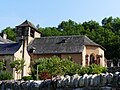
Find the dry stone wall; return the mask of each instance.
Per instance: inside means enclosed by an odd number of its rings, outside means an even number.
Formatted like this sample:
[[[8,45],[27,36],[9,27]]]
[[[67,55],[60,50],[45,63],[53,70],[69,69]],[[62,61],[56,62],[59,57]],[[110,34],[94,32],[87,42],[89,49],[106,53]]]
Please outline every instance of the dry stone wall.
[[[16,81],[10,80],[12,81],[0,81],[0,90],[120,90],[120,72],[116,72],[115,74],[110,73],[106,73],[90,75],[84,74],[86,75],[80,76],[76,74],[72,76],[66,75],[67,76],[62,76],[55,78],[52,80],[47,80],[43,81],[45,80],[34,81],[30,80],[31,81]]]

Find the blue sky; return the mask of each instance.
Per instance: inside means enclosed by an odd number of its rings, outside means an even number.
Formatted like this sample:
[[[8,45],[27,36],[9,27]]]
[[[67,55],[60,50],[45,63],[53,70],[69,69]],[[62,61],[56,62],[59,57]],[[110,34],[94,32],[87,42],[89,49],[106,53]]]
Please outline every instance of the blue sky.
[[[112,16],[115,17],[120,17],[120,0],[1,0],[0,3],[0,12],[1,10],[0,17],[0,30],[2,30],[9,26],[12,27],[14,27],[18,25],[27,19],[28,20],[32,22],[32,23],[36,25],[39,24],[41,28],[42,27],[49,27],[54,26],[56,27],[61,21],[65,21],[70,19],[78,23],[81,23],[85,21],[94,20],[100,23],[103,18]]]

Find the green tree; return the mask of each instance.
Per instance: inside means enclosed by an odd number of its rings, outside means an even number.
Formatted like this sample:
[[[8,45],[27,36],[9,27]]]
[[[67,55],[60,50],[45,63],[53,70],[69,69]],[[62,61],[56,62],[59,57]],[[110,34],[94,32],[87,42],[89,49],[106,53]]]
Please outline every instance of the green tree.
[[[92,20],[87,22],[83,22],[83,24],[82,24],[85,30],[90,29],[91,32],[93,30],[91,29],[97,30],[100,26],[98,22]]]
[[[24,65],[25,61],[20,59],[12,61],[10,63],[11,68],[14,68],[17,74],[17,80],[19,76],[25,65],[25,63]]]
[[[104,28],[111,29],[112,31],[113,27],[112,26],[113,20],[112,16],[108,18],[105,17],[102,21],[102,25]]]
[[[62,34],[63,35],[79,35],[80,33],[79,34],[78,24],[75,22],[71,20],[67,20],[69,21],[63,21],[58,25],[58,29]]]
[[[58,31],[56,27],[48,27],[44,28],[39,28],[39,31],[42,32],[42,36],[60,36],[61,34],[62,33]]]
[[[6,27],[8,28],[5,29],[1,31],[4,32],[7,34],[7,38],[14,41],[16,40],[16,35],[15,28]]]

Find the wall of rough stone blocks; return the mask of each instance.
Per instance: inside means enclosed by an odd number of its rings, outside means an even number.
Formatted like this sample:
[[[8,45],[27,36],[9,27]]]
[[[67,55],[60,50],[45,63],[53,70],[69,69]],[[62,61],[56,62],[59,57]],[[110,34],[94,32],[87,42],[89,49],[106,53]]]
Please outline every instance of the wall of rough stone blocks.
[[[12,80],[8,81],[0,81],[0,90],[120,90],[120,72],[115,72],[114,74],[110,73],[106,73],[90,75],[84,74],[86,75],[81,76],[77,75],[78,74],[71,76],[67,75],[65,76],[61,76],[54,78],[52,79],[54,80],[44,80],[32,81],[34,80],[26,81],[16,81]]]

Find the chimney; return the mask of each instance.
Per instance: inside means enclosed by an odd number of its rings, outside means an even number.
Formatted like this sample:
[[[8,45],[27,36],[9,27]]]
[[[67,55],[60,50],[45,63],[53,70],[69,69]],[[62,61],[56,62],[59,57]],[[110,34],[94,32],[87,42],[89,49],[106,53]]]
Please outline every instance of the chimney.
[[[3,39],[7,39],[7,35],[4,31],[3,34]]]

